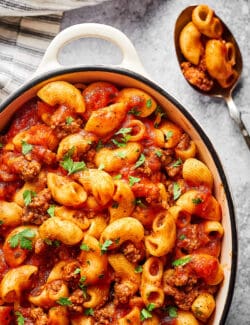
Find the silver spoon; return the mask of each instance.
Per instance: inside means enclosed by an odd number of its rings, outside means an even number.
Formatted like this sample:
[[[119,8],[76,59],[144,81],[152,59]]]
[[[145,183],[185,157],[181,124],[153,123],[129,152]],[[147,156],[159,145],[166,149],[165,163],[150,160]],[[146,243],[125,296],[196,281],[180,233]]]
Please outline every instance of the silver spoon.
[[[223,88],[217,83],[215,83],[211,90],[207,92],[200,89],[189,83],[195,90],[205,95],[208,95],[213,97],[222,98],[226,101],[229,111],[230,116],[236,123],[239,127],[249,149],[250,149],[250,137],[249,133],[244,124],[241,118],[241,114],[239,110],[236,106],[232,98],[232,93],[238,81],[242,71],[243,64],[242,60],[242,56],[238,45],[234,37],[228,28],[218,16],[223,26],[223,38],[233,43],[235,47],[236,53],[236,64],[233,68],[238,72],[238,76],[239,76],[231,86],[227,88]],[[192,15],[193,9],[197,6],[190,6],[183,10],[177,19],[175,26],[174,37],[175,47],[178,60],[179,64],[185,61],[187,61],[184,57],[181,51],[179,43],[179,39],[180,33],[183,28],[186,24],[192,20]]]

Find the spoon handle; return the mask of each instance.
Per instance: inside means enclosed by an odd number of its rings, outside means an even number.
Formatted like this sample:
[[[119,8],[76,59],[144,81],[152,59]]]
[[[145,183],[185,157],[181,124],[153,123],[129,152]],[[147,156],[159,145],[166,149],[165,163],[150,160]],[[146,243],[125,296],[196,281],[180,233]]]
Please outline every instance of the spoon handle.
[[[241,118],[241,114],[237,107],[236,106],[231,96],[225,97],[225,100],[228,106],[230,115],[231,117],[236,123],[239,127],[242,134],[249,149],[250,151],[250,136],[248,130],[247,130],[245,125]]]

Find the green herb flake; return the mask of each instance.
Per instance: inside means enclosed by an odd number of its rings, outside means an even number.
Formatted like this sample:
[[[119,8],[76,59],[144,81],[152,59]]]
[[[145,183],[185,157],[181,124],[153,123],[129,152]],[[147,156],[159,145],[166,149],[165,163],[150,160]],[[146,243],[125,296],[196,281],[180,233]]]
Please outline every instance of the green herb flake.
[[[140,318],[142,322],[143,321],[147,319],[152,317],[151,310],[152,312],[155,307],[155,304],[151,303],[148,305],[147,306],[147,307],[142,309],[141,312]]]
[[[68,175],[70,175],[79,171],[86,169],[86,165],[84,161],[78,162],[74,162],[69,154],[66,154],[63,159],[63,160],[60,164],[67,172],[68,170]]]
[[[129,185],[132,186],[137,183],[140,182],[141,178],[130,176],[129,177]]]
[[[3,144],[4,143],[0,142],[0,149],[3,148]]]
[[[178,317],[177,308],[177,307],[172,306],[168,306],[167,309],[169,316],[169,317],[173,318],[177,318]]]
[[[136,268],[135,266],[134,272],[137,273],[142,273],[143,269],[144,268],[140,265],[139,264]]]
[[[135,107],[131,108],[128,112],[128,114],[132,114],[136,116],[138,116],[142,113],[141,112],[138,108],[139,107]]]
[[[183,234],[181,234],[179,237],[180,240],[183,240],[187,237]]]
[[[120,134],[124,135],[130,133],[132,130],[132,128],[122,128],[116,132],[115,135],[119,135]]]
[[[192,199],[192,203],[196,205],[201,204],[203,201],[203,199],[198,197],[199,198],[194,198]]]
[[[98,168],[98,170],[102,170],[105,169],[105,165],[102,163],[101,163]]]
[[[32,229],[28,228],[14,235],[9,239],[9,243],[11,248],[16,248],[19,244],[20,246],[20,248],[30,250],[32,250],[32,243],[31,239],[35,237],[36,234]]]
[[[176,200],[180,197],[181,193],[181,189],[178,183],[176,181],[173,185],[173,196],[174,200]]]
[[[72,273],[76,274],[80,274],[81,273],[81,269],[80,268],[76,268],[74,272]]]
[[[31,202],[33,197],[37,196],[37,193],[31,190],[25,190],[23,193],[23,198],[25,206],[28,206]]]
[[[51,216],[49,217],[54,217],[55,215],[55,205],[49,205],[51,206],[47,209],[47,213]]]
[[[0,226],[4,224],[3,220],[0,220]]]
[[[162,151],[158,150],[156,150],[155,153],[158,158],[162,157],[163,154]]]
[[[155,111],[155,115],[157,116],[158,115],[161,117],[166,117],[166,113],[163,109],[162,107],[158,106],[157,107]]]
[[[144,208],[147,206],[142,202],[143,201],[139,198],[136,198],[133,202],[134,205],[137,206]]]
[[[173,131],[169,130],[169,132],[168,130],[166,134],[164,134],[166,141],[168,141],[173,135]]]
[[[80,247],[81,250],[86,251],[90,251],[90,247],[85,243],[82,243]]]
[[[143,154],[141,154],[135,165],[133,169],[135,169],[144,164],[145,162],[145,155]]]
[[[25,319],[23,315],[22,316],[21,312],[17,311],[15,311],[16,321],[17,321],[17,325],[24,325],[25,323]]]
[[[74,120],[75,119],[71,116],[70,116],[66,118],[66,125],[71,125]]]
[[[124,142],[120,142],[114,139],[110,140],[118,147],[125,147],[126,145],[126,143]]]
[[[84,314],[87,316],[93,316],[94,315],[94,311],[93,308],[87,308],[86,310],[85,308]]]
[[[118,180],[122,178],[122,175],[120,174],[116,174],[118,175],[113,176],[113,179]]]
[[[54,241],[48,238],[45,238],[44,241],[47,245],[52,246],[59,247],[60,245],[60,241],[56,240],[54,240]]]
[[[100,245],[101,253],[101,254],[105,254],[110,246],[114,243],[113,242],[112,240],[107,240],[102,244]]]
[[[121,158],[121,159],[125,159],[126,157],[126,153],[124,152],[119,152],[115,154],[115,156]]]
[[[96,151],[98,151],[104,147],[103,142],[102,144],[102,140],[99,140],[96,147]]]
[[[146,106],[147,108],[151,108],[152,106],[152,99],[151,98],[146,101]]]
[[[71,306],[72,304],[72,303],[69,299],[68,297],[60,297],[57,301],[58,304],[62,306]]]
[[[189,256],[185,257],[184,257],[176,260],[172,262],[172,266],[176,267],[177,266],[183,266],[190,262],[191,261],[191,257]]]
[[[177,158],[179,159],[175,161],[172,165],[172,167],[177,167],[181,166],[182,162],[181,158]]]
[[[33,145],[30,144],[23,140],[21,141],[22,149],[22,154],[25,155],[31,152],[33,148]]]

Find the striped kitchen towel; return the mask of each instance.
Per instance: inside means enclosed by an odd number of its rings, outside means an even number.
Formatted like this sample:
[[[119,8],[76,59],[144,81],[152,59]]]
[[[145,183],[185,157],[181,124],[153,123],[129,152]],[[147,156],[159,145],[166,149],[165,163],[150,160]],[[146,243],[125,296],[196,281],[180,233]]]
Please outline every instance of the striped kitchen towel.
[[[60,25],[62,17],[64,11],[84,6],[95,5],[108,0],[0,0],[0,103],[11,93],[32,76],[39,64],[47,47],[51,41],[57,34],[60,30]]]

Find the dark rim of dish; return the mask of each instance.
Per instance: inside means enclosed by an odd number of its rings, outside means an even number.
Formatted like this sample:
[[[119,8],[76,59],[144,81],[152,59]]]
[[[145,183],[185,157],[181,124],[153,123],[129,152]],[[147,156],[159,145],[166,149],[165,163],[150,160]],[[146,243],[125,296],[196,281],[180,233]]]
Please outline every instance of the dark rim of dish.
[[[228,204],[231,223],[232,247],[232,262],[230,279],[228,293],[221,319],[219,324],[221,325],[225,324],[229,309],[232,301],[235,283],[237,267],[238,248],[236,224],[234,208],[229,186],[220,160],[211,142],[199,124],[185,108],[173,97],[154,82],[132,71],[115,67],[115,68],[100,66],[78,66],[76,67],[65,67],[61,69],[47,72],[29,81],[12,93],[4,102],[0,104],[0,113],[12,102],[28,90],[41,82],[56,76],[70,73],[91,71],[96,72],[104,72],[113,73],[118,75],[121,74],[135,79],[143,83],[152,88],[159,93],[169,101],[173,103],[176,107],[191,123],[199,134],[206,145],[213,159],[220,176],[225,192]]]

